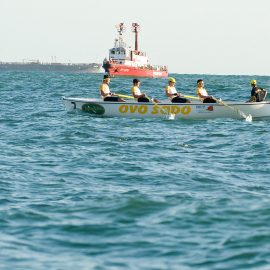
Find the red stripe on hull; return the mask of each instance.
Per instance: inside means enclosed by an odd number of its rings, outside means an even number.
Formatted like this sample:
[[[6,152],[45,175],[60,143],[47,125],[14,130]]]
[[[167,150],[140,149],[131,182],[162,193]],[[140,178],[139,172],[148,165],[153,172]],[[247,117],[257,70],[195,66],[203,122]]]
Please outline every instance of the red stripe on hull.
[[[110,76],[123,76],[138,77],[142,77],[159,78],[168,77],[168,72],[163,70],[164,71],[159,70],[147,69],[140,69],[138,68],[121,65],[113,65],[115,66],[108,68],[109,72],[108,72]]]

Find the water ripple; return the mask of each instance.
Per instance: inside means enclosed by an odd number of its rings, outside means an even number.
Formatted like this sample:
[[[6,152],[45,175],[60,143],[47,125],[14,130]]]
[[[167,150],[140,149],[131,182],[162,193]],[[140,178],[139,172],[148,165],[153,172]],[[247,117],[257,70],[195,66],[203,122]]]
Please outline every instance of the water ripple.
[[[270,220],[270,185],[268,180],[270,172],[270,128],[267,120],[248,122],[239,120],[221,119],[198,121],[168,121],[164,119],[132,119],[93,117],[85,113],[69,113],[65,111],[60,96],[96,96],[102,75],[96,74],[69,74],[9,72],[1,72],[0,77],[1,104],[0,135],[0,192],[0,268],[7,269],[180,269],[268,269],[270,264],[269,254],[270,244],[269,224]],[[230,100],[232,93],[237,93],[239,100],[245,100],[250,92],[247,88],[248,76],[216,76],[204,75],[210,93]],[[166,79],[143,79],[142,88],[152,96],[163,98]],[[194,95],[194,83],[198,76],[173,74],[181,84],[179,88],[188,89],[187,94]],[[110,88],[129,94],[131,79],[114,78]],[[262,84],[269,82],[269,77],[259,77]]]

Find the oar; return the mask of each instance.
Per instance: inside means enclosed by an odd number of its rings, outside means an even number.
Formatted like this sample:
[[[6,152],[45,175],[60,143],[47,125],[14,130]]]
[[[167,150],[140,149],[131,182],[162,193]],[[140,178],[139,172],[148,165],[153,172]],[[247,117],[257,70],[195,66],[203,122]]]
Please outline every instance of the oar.
[[[200,98],[195,96],[183,95],[184,98],[188,98],[193,99],[200,100]]]
[[[147,96],[146,95],[144,96],[150,100],[148,101],[150,101],[162,111],[164,115],[167,115],[169,120],[174,120],[175,118],[175,114],[169,113],[168,109],[167,112],[159,105],[157,105],[159,104]]]
[[[252,121],[252,115],[250,114],[247,115],[242,111],[234,107],[227,104],[223,101],[221,101],[221,99],[214,98],[212,95],[213,98],[216,102],[229,108],[236,112],[247,121]],[[196,100],[200,100],[200,98],[195,96],[192,96],[184,95],[185,98],[196,99]]]
[[[118,94],[114,93],[116,94],[114,95],[125,98],[134,99],[134,98],[135,97],[126,95]]]
[[[244,112],[239,109],[229,105],[220,99],[215,98],[212,96],[214,100],[218,103],[227,107],[234,111],[238,112],[236,113],[238,114],[246,120],[246,121],[251,122],[252,120],[252,116],[253,115],[249,114],[248,115],[244,113]]]

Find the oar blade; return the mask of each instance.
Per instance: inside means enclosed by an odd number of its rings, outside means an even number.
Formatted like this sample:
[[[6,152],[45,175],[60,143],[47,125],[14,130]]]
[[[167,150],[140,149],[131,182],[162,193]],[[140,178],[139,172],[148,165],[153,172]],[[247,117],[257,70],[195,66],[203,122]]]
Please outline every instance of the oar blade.
[[[249,113],[247,117],[246,118],[247,123],[248,122],[252,122],[252,115],[250,114]]]
[[[175,120],[175,114],[169,114],[167,119],[170,120]]]

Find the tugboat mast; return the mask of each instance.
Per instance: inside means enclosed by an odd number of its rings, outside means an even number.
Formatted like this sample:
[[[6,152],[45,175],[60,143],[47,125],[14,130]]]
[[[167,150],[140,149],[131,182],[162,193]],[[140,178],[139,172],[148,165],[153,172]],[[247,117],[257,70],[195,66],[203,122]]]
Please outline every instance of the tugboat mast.
[[[132,23],[132,32],[136,33],[135,34],[135,51],[138,51],[138,33],[140,30],[140,25],[137,23]]]
[[[124,23],[121,23],[115,26],[117,30],[118,34],[118,39],[115,39],[115,47],[126,47],[126,44],[124,43],[122,35],[123,35],[123,32],[125,32],[125,28],[126,29],[124,25]]]

